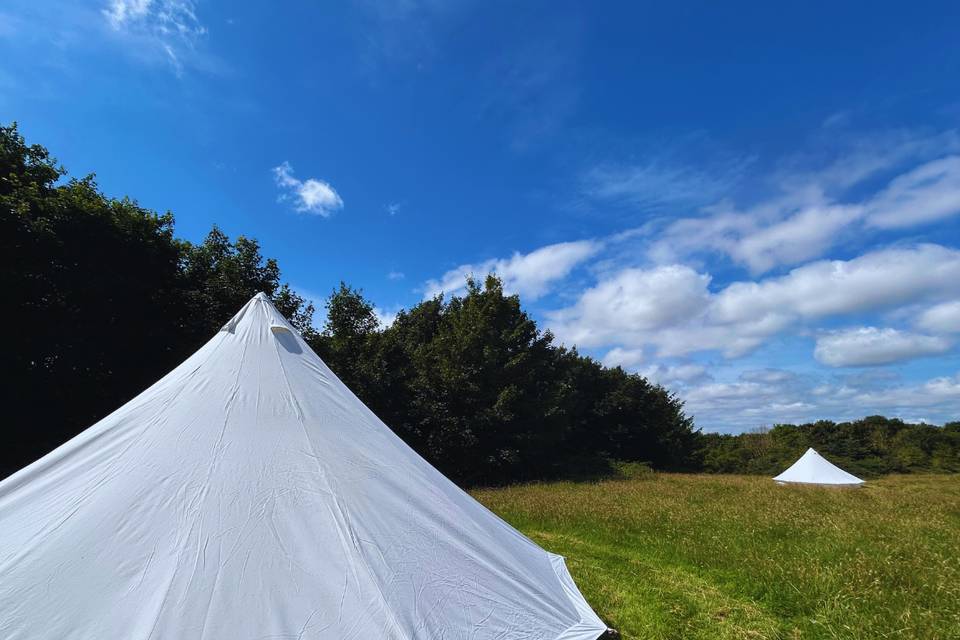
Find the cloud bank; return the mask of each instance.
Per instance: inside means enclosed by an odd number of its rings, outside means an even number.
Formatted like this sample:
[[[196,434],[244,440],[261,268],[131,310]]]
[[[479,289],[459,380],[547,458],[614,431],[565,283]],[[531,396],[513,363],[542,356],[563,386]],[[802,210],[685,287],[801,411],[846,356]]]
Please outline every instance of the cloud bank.
[[[424,283],[425,294],[462,292],[465,277],[498,273],[509,290],[537,303],[541,320],[562,342],[594,355],[610,366],[622,366],[676,391],[703,428],[735,431],[783,421],[854,417],[880,412],[916,419],[946,420],[960,418],[960,373],[956,364],[957,336],[960,332],[960,252],[938,228],[956,229],[960,206],[960,135],[952,130],[939,133],[892,131],[857,140],[829,158],[790,157],[763,178],[762,196],[741,204],[730,194],[740,193],[747,160],[718,174],[661,159],[625,164],[605,163],[584,173],[580,194],[595,204],[638,213],[646,222],[603,238],[552,244],[525,253],[464,264]]]
[[[518,293],[526,299],[534,300],[545,294],[553,284],[569,275],[574,268],[599,252],[603,244],[592,239],[548,245],[525,254],[515,253],[508,258],[486,260],[478,263],[461,265],[444,273],[440,278],[427,281],[424,286],[425,297],[430,298],[442,293],[455,294],[464,291],[468,277],[482,278],[491,273],[497,274],[502,280],[506,291],[510,293]]]

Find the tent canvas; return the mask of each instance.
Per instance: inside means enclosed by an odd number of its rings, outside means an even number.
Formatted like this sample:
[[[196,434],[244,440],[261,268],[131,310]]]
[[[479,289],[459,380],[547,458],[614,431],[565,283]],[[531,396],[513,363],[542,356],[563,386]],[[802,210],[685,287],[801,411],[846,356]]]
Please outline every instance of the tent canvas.
[[[120,638],[143,640],[250,640],[264,638],[347,640],[471,639],[594,640],[607,629],[580,594],[560,556],[548,553],[471,498],[410,449],[343,385],[262,293],[257,295],[206,345],[139,396],[54,451],[0,483],[0,637],[9,640]]]
[[[840,485],[849,486],[862,485],[864,481],[832,464],[812,448],[808,449],[795,463],[782,473],[773,479],[779,483],[792,483],[826,485]]]

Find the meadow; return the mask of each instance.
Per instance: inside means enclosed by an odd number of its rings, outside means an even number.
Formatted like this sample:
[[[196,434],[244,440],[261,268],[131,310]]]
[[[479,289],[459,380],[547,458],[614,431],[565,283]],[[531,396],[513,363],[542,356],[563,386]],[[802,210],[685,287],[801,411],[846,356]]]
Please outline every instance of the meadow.
[[[568,566],[584,595],[604,621],[627,639],[853,639],[908,638],[935,640],[960,639],[960,475],[904,475],[883,477],[857,490],[778,485],[762,476],[639,473],[627,478],[588,483],[541,483],[473,491],[478,499],[545,548],[566,556]]]

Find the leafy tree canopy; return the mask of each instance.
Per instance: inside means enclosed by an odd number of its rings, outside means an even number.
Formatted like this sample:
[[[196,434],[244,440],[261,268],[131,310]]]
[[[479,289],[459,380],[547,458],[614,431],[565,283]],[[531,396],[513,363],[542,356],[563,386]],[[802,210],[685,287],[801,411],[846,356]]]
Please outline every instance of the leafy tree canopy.
[[[560,346],[525,313],[517,296],[507,296],[497,278],[469,282],[465,296],[427,300],[400,314],[390,327],[380,327],[373,304],[345,283],[330,295],[323,330],[313,329],[313,307],[282,282],[278,262],[262,256],[257,241],[241,236],[232,240],[215,226],[199,245],[175,237],[172,213],[158,214],[139,206],[135,200],[108,198],[99,189],[93,176],[72,180],[42,146],[27,145],[15,126],[0,127],[0,280],[20,337],[6,353],[9,384],[3,386],[4,405],[13,409],[7,420],[7,446],[0,454],[0,475],[5,475],[34,460],[134,396],[197,349],[256,292],[265,291],[344,382],[408,443],[451,476],[467,483],[489,483],[602,471],[610,458],[650,462],[663,467],[689,466],[697,437],[676,396],[636,375],[609,368]]]
[[[489,483],[602,472],[611,458],[649,462],[661,467],[690,467],[696,438],[692,422],[682,411],[682,403],[668,391],[622,369],[607,369],[595,361],[554,344],[552,334],[540,331],[514,295],[505,295],[500,280],[490,275],[482,282],[469,279],[465,295],[444,300],[440,295],[399,313],[391,327],[379,328],[373,306],[360,292],[342,284],[327,300],[328,320],[323,332],[312,344],[355,393],[404,439],[447,474],[465,483]]]

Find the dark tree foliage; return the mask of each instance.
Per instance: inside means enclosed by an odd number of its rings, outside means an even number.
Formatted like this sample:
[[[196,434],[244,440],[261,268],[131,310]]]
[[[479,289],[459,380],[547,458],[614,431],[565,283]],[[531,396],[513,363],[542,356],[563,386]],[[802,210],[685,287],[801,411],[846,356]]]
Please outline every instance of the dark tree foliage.
[[[199,246],[174,238],[172,214],[157,215],[129,199],[109,199],[100,192],[92,176],[71,181],[43,147],[26,145],[15,126],[0,128],[0,284],[9,337],[3,352],[3,381],[0,394],[6,413],[3,423],[4,448],[0,448],[0,478],[48,452],[146,388],[205,342],[258,290],[273,295],[280,309],[309,334],[312,308],[280,282],[276,262],[262,259],[257,242],[240,237],[234,243],[216,228]]]
[[[751,473],[775,475],[787,468],[809,447],[814,448],[833,462],[856,475],[871,477],[887,473],[905,473],[922,471],[960,472],[960,423],[950,422],[941,427],[925,424],[913,424],[881,416],[870,416],[857,421],[836,423],[827,420],[798,425],[782,424],[767,430],[737,435],[703,434],[701,440],[702,448],[700,454],[704,469],[711,472],[730,473]]]
[[[697,436],[677,397],[639,376],[603,367],[593,360],[553,344],[552,334],[540,331],[515,296],[505,295],[498,279],[469,283],[466,296],[427,300],[401,313],[389,328],[380,327],[372,304],[344,283],[328,300],[326,324],[320,333],[312,328],[313,307],[280,281],[279,264],[262,256],[257,241],[240,236],[235,241],[215,227],[199,245],[174,238],[172,214],[157,215],[129,199],[110,199],[100,192],[92,176],[72,181],[41,146],[27,146],[15,127],[0,127],[0,283],[12,337],[4,354],[3,405],[7,408],[0,476],[6,475],[43,455],[139,393],[202,345],[255,293],[264,290],[344,382],[406,441],[447,474],[465,483],[492,483],[598,472],[612,459],[649,462],[662,468],[689,465]]]
[[[552,334],[540,331],[522,308],[518,297],[505,295],[500,281],[490,275],[483,284],[469,280],[466,295],[445,300],[439,296],[400,313],[390,328],[379,328],[373,305],[359,292],[343,284],[327,300],[328,320],[323,332],[313,340],[313,347],[369,407],[420,453],[448,475],[466,484],[489,483],[594,473],[613,458],[675,468],[689,465],[696,435],[676,396],[638,376],[619,369],[606,369],[593,360],[553,344]]]

